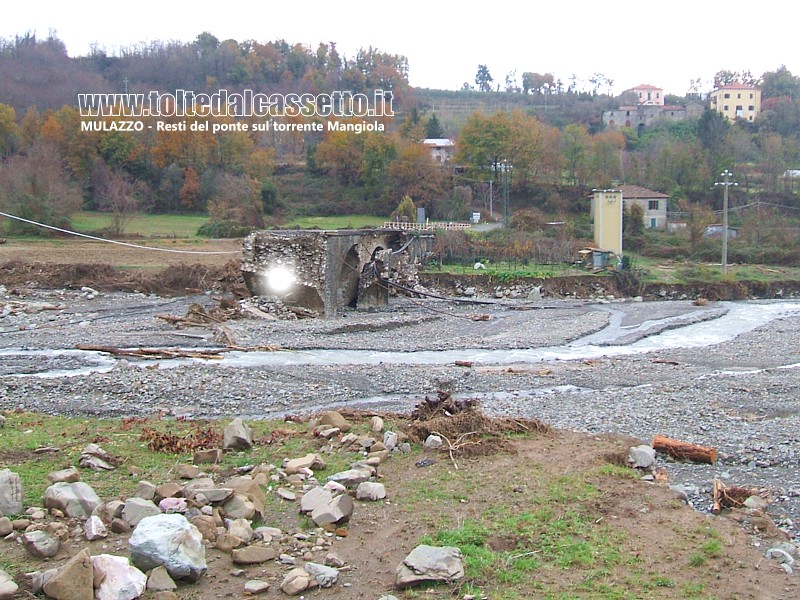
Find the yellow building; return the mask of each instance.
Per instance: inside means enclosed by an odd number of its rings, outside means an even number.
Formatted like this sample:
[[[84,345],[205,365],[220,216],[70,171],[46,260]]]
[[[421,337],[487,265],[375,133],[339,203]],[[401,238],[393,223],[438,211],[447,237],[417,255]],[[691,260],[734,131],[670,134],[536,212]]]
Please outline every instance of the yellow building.
[[[710,108],[719,112],[730,120],[741,119],[752,123],[761,111],[761,91],[752,85],[735,83],[723,86],[711,92],[709,96]]]
[[[598,249],[612,252],[621,258],[622,254],[623,199],[622,190],[593,190],[592,205],[592,212],[594,220],[594,241]]]

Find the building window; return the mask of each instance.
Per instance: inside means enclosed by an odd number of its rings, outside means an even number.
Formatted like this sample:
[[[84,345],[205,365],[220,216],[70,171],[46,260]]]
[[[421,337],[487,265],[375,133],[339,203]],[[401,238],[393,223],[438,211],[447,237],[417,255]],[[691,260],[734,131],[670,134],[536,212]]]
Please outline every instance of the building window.
[[[658,210],[659,208],[659,201],[657,200],[648,200],[648,210]]]
[[[753,93],[750,93],[749,98],[752,99],[753,99],[754,96]]]
[[[737,93],[737,99],[740,99],[741,97],[741,93]]]
[[[729,106],[727,105],[723,105],[723,111],[727,112],[729,110]]]
[[[755,109],[754,105],[749,105],[748,108],[749,111],[755,111]]]
[[[725,99],[729,99],[730,98],[730,94],[728,93],[724,93],[724,97]]]
[[[657,226],[657,219],[655,218],[651,218],[650,221],[650,228],[656,228]]]

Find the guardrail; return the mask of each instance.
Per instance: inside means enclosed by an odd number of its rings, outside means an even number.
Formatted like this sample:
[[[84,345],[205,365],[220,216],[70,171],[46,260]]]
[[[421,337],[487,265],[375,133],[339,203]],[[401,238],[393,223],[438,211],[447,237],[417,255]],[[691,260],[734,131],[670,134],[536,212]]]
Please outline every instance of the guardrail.
[[[408,230],[424,231],[433,229],[454,230],[463,230],[471,228],[471,223],[447,222],[427,222],[423,223],[401,222],[385,222],[382,227],[385,229]]]

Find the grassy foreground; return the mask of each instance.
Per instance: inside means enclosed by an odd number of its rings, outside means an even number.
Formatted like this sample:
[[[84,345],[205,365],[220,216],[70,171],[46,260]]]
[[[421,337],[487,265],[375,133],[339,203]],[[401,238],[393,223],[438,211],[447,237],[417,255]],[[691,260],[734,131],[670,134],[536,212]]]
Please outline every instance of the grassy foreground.
[[[458,546],[464,555],[466,578],[454,587],[440,584],[393,592],[400,598],[447,598],[469,594],[506,599],[539,598],[715,598],[715,579],[727,569],[739,568],[719,532],[677,501],[655,499],[652,486],[638,481],[638,474],[609,460],[602,462],[580,460],[564,465],[565,455],[549,456],[546,448],[559,448],[564,441],[534,433],[507,435],[506,442],[517,446],[520,453],[452,459],[444,452],[433,455],[435,466],[423,469],[414,464],[431,454],[415,444],[409,454],[393,454],[382,470],[391,503],[359,503],[341,550],[353,560],[360,555],[365,573],[382,563],[394,565],[418,543]],[[25,490],[25,506],[40,506],[48,472],[78,464],[79,454],[92,441],[120,460],[115,471],[98,473],[81,469],[82,477],[105,500],[128,497],[142,479],[158,484],[175,478],[176,465],[192,461],[186,445],[194,438],[210,443],[219,438],[226,423],[215,421],[179,421],[156,418],[128,420],[54,417],[22,412],[9,413],[0,438],[0,463],[21,475]],[[255,445],[251,451],[226,454],[221,464],[211,468],[220,477],[234,473],[236,467],[266,463],[280,466],[282,460],[320,451],[323,440],[312,436],[307,422],[251,421]],[[268,488],[267,513],[262,523],[290,532],[314,529],[313,524]],[[0,544],[0,569],[15,574],[42,567],[15,544]],[[316,475],[321,483],[331,474],[344,469],[359,456],[350,450],[323,454],[327,467]],[[630,527],[618,519],[619,505],[629,502],[653,513]],[[667,557],[662,564],[652,562],[646,547],[649,540],[638,537],[644,529]],[[593,440],[584,447],[599,456],[620,444]],[[371,542],[384,529],[388,558],[377,553]],[[368,435],[369,420],[354,420],[356,433]],[[402,422],[387,420],[387,429],[402,430]],[[663,530],[651,524],[657,513]],[[395,530],[405,532],[407,541],[394,535]],[[159,446],[179,451],[154,451]]]

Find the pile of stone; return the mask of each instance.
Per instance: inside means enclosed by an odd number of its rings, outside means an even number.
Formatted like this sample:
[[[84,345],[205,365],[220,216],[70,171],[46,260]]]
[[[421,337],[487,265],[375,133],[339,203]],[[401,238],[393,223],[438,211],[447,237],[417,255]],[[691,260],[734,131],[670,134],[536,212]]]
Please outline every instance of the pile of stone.
[[[343,526],[352,518],[357,502],[383,501],[388,495],[384,484],[377,481],[378,469],[392,453],[411,450],[402,434],[385,430],[381,417],[373,417],[369,436],[351,433],[351,424],[337,411],[325,413],[312,424],[313,434],[325,440],[324,451],[357,451],[359,458],[347,468],[320,481],[315,472],[327,468],[320,452],[284,461],[280,466],[264,464],[239,468],[237,474],[218,481],[201,467],[219,460],[223,450],[248,450],[253,444],[251,428],[239,418],[225,427],[222,449],[197,452],[192,463],[175,466],[176,480],[158,484],[142,479],[128,499],[102,501],[75,466],[48,474],[51,484],[44,492],[42,506],[23,508],[23,485],[17,473],[0,469],[0,536],[8,543],[20,543],[32,557],[46,560],[72,556],[60,567],[31,572],[19,583],[0,570],[0,600],[13,597],[20,586],[32,594],[42,593],[57,600],[132,600],[150,591],[157,600],[176,599],[177,582],[196,583],[207,573],[206,548],[211,547],[230,555],[232,576],[243,577],[247,567],[268,563],[291,569],[282,576],[245,580],[242,592],[249,595],[260,594],[275,586],[286,595],[297,595],[316,587],[326,588],[338,585],[340,570],[348,566],[332,550],[335,541],[348,534]],[[455,581],[464,576],[458,548],[416,548],[398,568],[395,586],[404,587],[426,581]],[[315,528],[290,534],[275,527],[253,525],[264,518],[270,493],[286,503],[294,503],[298,512],[309,516]],[[127,537],[127,551],[122,555],[106,553],[91,555],[89,543],[100,539],[104,550],[113,539],[119,549]],[[91,447],[94,456],[103,455],[100,447]]]

